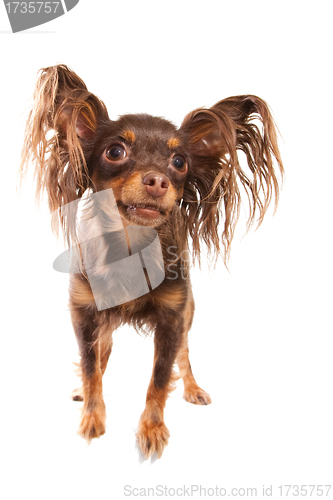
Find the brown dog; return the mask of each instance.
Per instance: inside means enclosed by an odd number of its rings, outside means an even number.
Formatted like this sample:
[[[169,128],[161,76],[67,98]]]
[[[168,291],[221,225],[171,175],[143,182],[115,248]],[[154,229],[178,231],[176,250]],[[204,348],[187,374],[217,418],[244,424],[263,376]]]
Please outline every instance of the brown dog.
[[[139,329],[144,327],[154,334],[155,351],[153,371],[147,394],[146,405],[141,417],[137,434],[140,447],[146,458],[156,452],[160,457],[170,435],[163,421],[164,406],[174,380],[173,365],[177,361],[184,384],[186,401],[196,404],[210,404],[211,398],[197,384],[192,374],[188,353],[188,333],[192,322],[194,307],[187,262],[183,257],[191,240],[194,259],[199,258],[203,242],[216,257],[223,250],[224,258],[228,256],[242,197],[248,197],[250,211],[248,223],[261,222],[272,199],[277,203],[279,188],[278,175],[283,173],[274,123],[266,103],[258,97],[250,95],[232,97],[222,100],[209,109],[198,109],[187,115],[179,129],[165,119],[144,115],[125,115],[114,121],[110,120],[104,103],[88,91],[83,81],[65,65],[41,69],[34,95],[34,104],[28,120],[21,169],[22,175],[31,159],[35,163],[38,195],[45,189],[48,194],[50,211],[58,210],[60,223],[69,242],[80,247],[75,223],[62,208],[71,202],[78,200],[87,192],[96,193],[112,189],[129,248],[128,230],[133,226],[154,229],[158,235],[164,262],[164,277],[159,286],[152,287],[146,268],[144,269],[149,289],[144,295],[108,308],[97,308],[95,299],[82,255],[80,272],[72,272],[70,284],[70,308],[81,357],[82,389],[74,393],[73,400],[84,400],[79,433],[89,441],[105,432],[105,407],[102,394],[102,379],[112,348],[112,332],[122,324],[128,323]],[[240,167],[237,150],[243,151],[247,165],[246,172]]]

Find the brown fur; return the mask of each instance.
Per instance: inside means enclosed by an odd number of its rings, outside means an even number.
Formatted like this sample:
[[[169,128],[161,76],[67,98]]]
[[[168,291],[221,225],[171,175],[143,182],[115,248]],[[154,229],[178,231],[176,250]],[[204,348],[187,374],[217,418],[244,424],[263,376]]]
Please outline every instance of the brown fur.
[[[247,197],[249,204],[248,226],[261,223],[271,201],[277,204],[279,191],[279,174],[283,174],[274,123],[267,104],[260,98],[250,95],[232,97],[221,101],[208,109],[200,108],[188,114],[179,129],[166,120],[146,115],[124,115],[116,121],[110,120],[104,103],[88,91],[83,81],[65,65],[42,69],[35,88],[33,108],[28,119],[22,156],[21,175],[25,173],[28,163],[35,163],[38,199],[43,190],[47,191],[50,209],[54,211],[79,198],[89,189],[94,192],[112,188],[124,228],[134,225],[153,227],[158,233],[165,265],[165,278],[159,286],[143,296],[112,308],[98,312],[84,266],[81,273],[70,275],[70,306],[72,321],[80,350],[82,387],[73,393],[73,400],[84,400],[79,433],[89,441],[105,433],[105,408],[102,395],[102,380],[112,348],[112,333],[121,325],[127,323],[143,333],[153,333],[155,350],[153,371],[147,394],[146,405],[140,420],[137,435],[139,445],[146,459],[155,452],[160,456],[170,437],[163,418],[165,402],[177,379],[172,367],[177,361],[184,383],[184,399],[195,404],[210,404],[211,398],[196,383],[191,368],[188,351],[188,332],[193,321],[194,304],[189,276],[189,262],[185,257],[188,246],[192,247],[194,259],[199,259],[204,244],[215,257],[221,253],[227,261],[243,195]],[[70,245],[77,245],[76,219],[58,209],[58,224]],[[242,151],[245,162],[240,166],[238,151]]]

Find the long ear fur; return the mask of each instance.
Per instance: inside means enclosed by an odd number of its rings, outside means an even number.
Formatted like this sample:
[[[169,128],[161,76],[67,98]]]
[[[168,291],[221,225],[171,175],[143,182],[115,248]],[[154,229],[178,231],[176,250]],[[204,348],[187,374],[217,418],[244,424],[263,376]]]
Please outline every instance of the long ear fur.
[[[47,190],[49,206],[51,212],[80,197],[91,184],[86,161],[93,144],[94,135],[98,122],[109,119],[105,104],[88,91],[83,81],[65,65],[58,65],[40,70],[37,80],[33,98],[33,106],[27,121],[20,168],[21,180],[24,175],[29,163],[33,163],[35,167],[35,176],[37,185],[36,194],[37,202],[43,190]],[[66,218],[58,209],[60,223],[69,240],[74,237],[75,229],[66,227]]]
[[[221,251],[218,227],[222,211],[224,222],[221,238],[225,261],[228,258],[236,224],[239,217],[241,201],[245,193],[249,203],[248,229],[256,221],[260,225],[270,203],[274,198],[276,207],[279,195],[279,175],[283,178],[283,167],[277,143],[277,137],[275,125],[267,104],[260,98],[250,95],[229,97],[219,102],[209,109],[200,108],[185,117],[181,129],[188,137],[192,159],[192,163],[184,193],[182,208],[186,221],[188,231],[193,241],[194,257],[200,258],[200,239],[204,241],[216,257]],[[244,153],[247,166],[246,172],[240,164],[238,150]]]

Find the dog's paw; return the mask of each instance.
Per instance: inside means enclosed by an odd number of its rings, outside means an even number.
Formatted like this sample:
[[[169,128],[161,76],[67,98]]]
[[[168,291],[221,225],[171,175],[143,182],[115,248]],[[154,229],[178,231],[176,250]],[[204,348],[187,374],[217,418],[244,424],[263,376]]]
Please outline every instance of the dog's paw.
[[[84,400],[83,393],[83,388],[82,386],[79,388],[74,390],[71,395],[71,399],[74,401],[82,401]]]
[[[211,397],[210,397],[208,393],[207,393],[198,386],[196,385],[190,385],[192,386],[186,388],[183,396],[186,401],[192,403],[192,404],[203,405],[207,405],[212,403]]]
[[[163,420],[157,423],[152,421],[145,418],[141,418],[139,424],[139,428],[136,437],[137,437],[139,446],[146,460],[150,457],[156,452],[158,458],[160,458],[166,445],[168,444],[168,440],[170,436],[169,432],[163,421]]]
[[[91,412],[83,408],[81,418],[80,426],[78,432],[78,434],[89,442],[93,439],[99,437],[105,433],[105,419],[106,421],[105,407],[104,403],[97,405]]]

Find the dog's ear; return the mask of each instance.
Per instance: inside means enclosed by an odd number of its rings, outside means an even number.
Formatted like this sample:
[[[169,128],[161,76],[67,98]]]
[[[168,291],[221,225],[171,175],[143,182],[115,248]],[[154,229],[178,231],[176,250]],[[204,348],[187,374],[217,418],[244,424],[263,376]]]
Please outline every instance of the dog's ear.
[[[100,122],[109,118],[104,103],[93,94],[89,92],[83,80],[66,66],[62,65],[53,67],[42,70],[36,89],[36,94],[45,96],[47,100],[51,99],[50,106],[52,111],[50,115],[51,122],[51,126],[58,131],[67,135],[76,133],[77,136],[84,140],[90,141],[94,139],[96,131]],[[42,106],[48,104],[41,102]]]
[[[213,108],[209,109],[199,109],[192,112],[186,116],[181,127],[187,134],[188,139],[188,143],[191,153],[195,156],[218,158],[224,155],[228,150],[232,150],[236,139],[232,123],[228,116],[221,114],[220,116],[213,112]]]
[[[71,184],[77,187],[80,195],[89,186],[89,177],[86,164],[87,153],[94,139],[99,123],[108,120],[108,114],[104,103],[88,90],[83,80],[65,65],[58,65],[41,70],[38,76],[33,97],[33,106],[27,121],[24,144],[22,152],[21,170],[23,174],[30,160],[35,163],[37,178],[37,197],[44,188],[48,191],[51,211],[77,197],[66,189],[68,179],[64,179],[65,171],[71,170],[72,178]],[[57,182],[62,192],[70,194],[64,199],[55,195],[54,186],[49,184],[51,178]],[[69,165],[69,169],[65,168]]]
[[[223,100],[208,109],[203,108],[195,110],[186,116],[180,129],[186,138],[192,160],[187,179],[182,206],[190,235],[192,236],[194,253],[200,255],[200,239],[204,240],[210,249],[217,253],[220,253],[220,238],[223,244],[227,258],[239,214],[242,196],[246,193],[249,203],[248,227],[252,224],[258,215],[258,226],[261,222],[273,197],[277,205],[279,190],[279,173],[283,175],[283,166],[278,148],[275,124],[267,104],[260,98],[250,95],[232,97]],[[218,235],[218,227],[221,216],[220,204],[224,205],[223,212],[224,225],[222,235]],[[239,156],[239,150],[245,154]]]
[[[82,79],[65,65],[58,65],[41,70],[38,76],[33,98],[33,106],[27,121],[20,169],[21,177],[25,174],[28,164],[32,162],[35,166],[35,175],[37,183],[36,198],[39,199],[42,192],[46,190],[48,195],[49,207],[52,212],[80,197],[91,184],[87,163],[92,149],[99,124],[109,119],[105,105],[94,94],[90,93]],[[61,220],[63,227],[65,220]]]
[[[74,105],[67,103],[59,109],[54,121],[54,128],[58,130],[60,134],[64,134],[66,136],[74,132],[81,139],[85,141],[93,141],[96,135],[98,114],[87,101],[85,104],[85,109],[78,110]]]

